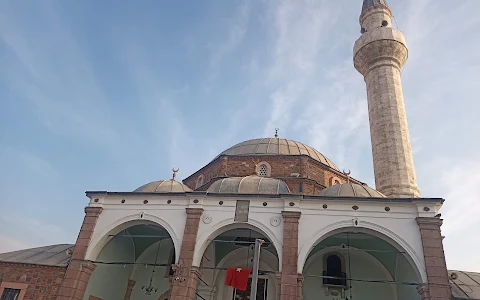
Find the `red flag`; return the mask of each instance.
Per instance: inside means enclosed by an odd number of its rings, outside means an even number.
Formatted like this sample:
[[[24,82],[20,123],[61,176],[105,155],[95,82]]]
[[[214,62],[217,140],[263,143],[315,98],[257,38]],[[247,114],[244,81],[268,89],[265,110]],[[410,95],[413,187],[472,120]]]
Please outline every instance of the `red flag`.
[[[229,268],[228,267],[226,276],[225,285],[231,286],[238,290],[245,291],[246,291],[248,282],[248,279],[252,269],[233,268]]]

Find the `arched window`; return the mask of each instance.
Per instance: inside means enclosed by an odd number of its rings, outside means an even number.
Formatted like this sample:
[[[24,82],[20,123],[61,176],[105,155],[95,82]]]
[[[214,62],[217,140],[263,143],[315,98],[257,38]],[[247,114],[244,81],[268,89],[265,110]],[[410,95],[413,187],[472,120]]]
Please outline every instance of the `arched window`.
[[[199,176],[196,181],[195,189],[196,189],[202,186],[204,182],[204,176],[203,174]]]
[[[271,175],[271,167],[269,163],[265,162],[260,162],[257,166],[256,173],[257,171],[258,176],[265,177],[270,177]]]
[[[326,276],[323,280],[323,283],[329,285],[342,286],[346,286],[346,273],[344,272],[345,268],[343,264],[342,259],[339,255],[335,254],[327,254],[324,260],[324,268],[323,275]]]
[[[337,184],[341,184],[341,182],[339,178],[337,177],[331,177],[329,181],[330,181],[330,186],[336,185]]]

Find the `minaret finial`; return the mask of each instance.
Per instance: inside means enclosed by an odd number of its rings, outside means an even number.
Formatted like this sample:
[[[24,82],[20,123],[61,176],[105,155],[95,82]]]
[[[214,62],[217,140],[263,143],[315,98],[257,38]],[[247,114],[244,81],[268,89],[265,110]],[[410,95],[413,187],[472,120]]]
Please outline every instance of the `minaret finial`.
[[[347,173],[344,169],[343,172],[343,173],[346,177],[347,183],[350,183],[350,179],[349,175],[351,174],[351,170],[347,170],[349,171]]]
[[[179,172],[179,168],[175,169],[176,168],[172,168],[173,173],[172,178],[172,180],[176,180],[175,179],[177,175],[178,170]]]
[[[278,134],[279,128],[275,128],[275,138],[278,138]]]

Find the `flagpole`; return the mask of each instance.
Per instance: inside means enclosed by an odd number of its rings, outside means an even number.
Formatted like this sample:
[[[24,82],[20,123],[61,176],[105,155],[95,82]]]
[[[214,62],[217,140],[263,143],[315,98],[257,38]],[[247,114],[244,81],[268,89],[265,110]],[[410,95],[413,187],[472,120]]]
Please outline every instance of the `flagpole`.
[[[264,241],[260,239],[256,239],[255,242],[255,247],[253,261],[253,267],[252,276],[251,289],[250,300],[256,300],[257,290],[258,277],[259,265],[260,252],[261,246],[264,242]]]

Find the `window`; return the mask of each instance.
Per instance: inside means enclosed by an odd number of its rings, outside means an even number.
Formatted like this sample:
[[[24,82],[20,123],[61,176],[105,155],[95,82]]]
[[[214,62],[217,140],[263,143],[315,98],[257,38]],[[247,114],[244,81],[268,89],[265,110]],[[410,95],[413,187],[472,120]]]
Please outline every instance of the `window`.
[[[336,177],[331,177],[329,180],[330,186],[337,185],[337,184],[341,184],[341,182],[339,178],[335,176]]]
[[[3,291],[1,298],[1,300],[18,300],[21,290],[19,289],[9,288],[5,288]]]
[[[258,176],[265,177],[270,177],[271,175],[271,167],[269,163],[265,162],[260,162],[256,167],[256,171],[258,175]]]
[[[259,169],[259,176],[264,177],[268,176],[267,175],[267,166],[264,164],[262,164]]]
[[[202,186],[204,182],[204,178],[203,174],[201,175],[197,178],[196,183],[195,189],[196,189]]]
[[[329,285],[346,286],[346,274],[344,271],[344,265],[342,262],[342,258],[338,255],[334,254],[330,254],[326,256],[326,261],[324,258],[324,268],[323,275],[328,277],[323,279],[323,283]]]
[[[0,285],[0,300],[20,300],[24,299],[28,285],[27,283],[23,283],[9,282],[3,281]]]

